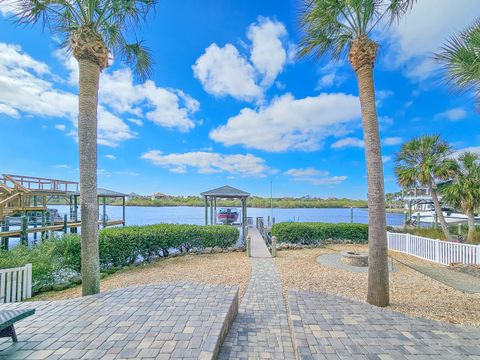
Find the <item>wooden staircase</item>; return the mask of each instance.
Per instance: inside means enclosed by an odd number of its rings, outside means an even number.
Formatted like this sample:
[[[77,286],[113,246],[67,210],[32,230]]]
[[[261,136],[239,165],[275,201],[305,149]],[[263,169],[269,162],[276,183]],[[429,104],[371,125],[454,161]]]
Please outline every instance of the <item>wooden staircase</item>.
[[[7,217],[18,213],[37,212],[45,211],[47,208],[47,196],[58,195],[66,195],[70,193],[78,192],[78,183],[74,182],[61,180],[35,177],[5,174],[0,179],[0,221]]]

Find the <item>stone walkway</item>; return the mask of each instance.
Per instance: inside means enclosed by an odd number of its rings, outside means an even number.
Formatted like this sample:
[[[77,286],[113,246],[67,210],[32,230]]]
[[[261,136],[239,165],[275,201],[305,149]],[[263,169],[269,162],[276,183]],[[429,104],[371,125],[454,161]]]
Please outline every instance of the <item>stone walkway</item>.
[[[280,277],[275,264],[264,242],[256,228],[249,228],[249,234],[252,240],[252,256],[251,261],[252,265],[250,282],[239,308],[238,314],[222,346],[219,359],[295,359],[288,321],[287,312],[283,297]]]
[[[339,297],[308,291],[297,291],[289,290],[289,300],[290,316],[292,321],[294,341],[299,358],[303,360],[344,359],[391,359],[395,360],[422,359],[441,360],[480,359],[480,329],[459,326],[410,316]]]
[[[184,282],[142,286],[117,290],[77,299],[46,302],[27,302],[12,304],[1,304],[0,309],[36,308],[36,314],[17,323],[18,343],[13,343],[7,338],[0,339],[0,359],[153,359],[215,359],[221,344],[237,312],[238,306],[238,288]]]
[[[393,254],[390,256],[397,261],[433,279],[453,288],[466,293],[475,294],[480,293],[480,281],[477,277],[450,269],[449,269],[443,265],[432,264],[422,265],[417,262],[409,261],[404,258],[403,256],[401,260]]]

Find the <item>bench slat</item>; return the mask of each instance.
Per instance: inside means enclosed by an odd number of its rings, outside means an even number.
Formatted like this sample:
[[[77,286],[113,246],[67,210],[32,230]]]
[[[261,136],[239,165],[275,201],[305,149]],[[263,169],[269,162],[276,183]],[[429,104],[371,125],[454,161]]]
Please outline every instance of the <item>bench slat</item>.
[[[0,310],[0,329],[3,329],[25,318],[34,314],[35,313],[35,309],[24,309],[20,310]]]

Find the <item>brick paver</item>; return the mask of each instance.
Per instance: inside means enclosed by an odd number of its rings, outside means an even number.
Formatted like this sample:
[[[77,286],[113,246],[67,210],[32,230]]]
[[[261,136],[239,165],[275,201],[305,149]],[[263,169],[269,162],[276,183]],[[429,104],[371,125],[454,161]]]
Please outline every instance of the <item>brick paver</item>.
[[[458,359],[480,359],[480,329],[465,327],[424,319],[417,318],[343,298],[307,291],[289,290],[289,306],[295,346],[300,359],[392,359],[396,360],[411,359],[451,360]]]
[[[252,268],[250,282],[239,308],[238,314],[222,346],[219,359],[294,359],[294,354],[288,322],[286,307],[283,299],[281,282],[273,258],[251,258]]]
[[[117,290],[83,298],[60,301],[1,304],[0,309],[24,308],[31,307],[36,308],[36,314],[20,322],[16,325],[19,342],[12,344],[11,339],[0,339],[0,359],[153,359],[212,359],[216,357],[221,343],[232,323],[238,309],[238,288],[182,282],[142,286]]]

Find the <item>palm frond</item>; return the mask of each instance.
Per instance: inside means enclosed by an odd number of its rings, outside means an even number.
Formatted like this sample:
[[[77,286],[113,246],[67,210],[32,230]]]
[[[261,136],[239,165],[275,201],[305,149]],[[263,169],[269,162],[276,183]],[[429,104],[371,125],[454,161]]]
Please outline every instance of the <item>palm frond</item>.
[[[443,46],[440,52],[433,57],[442,65],[444,73],[444,78],[446,83],[454,85],[454,87],[462,92],[471,91],[475,91],[477,101],[480,101],[480,17],[467,29],[459,34],[453,35],[450,38]]]

